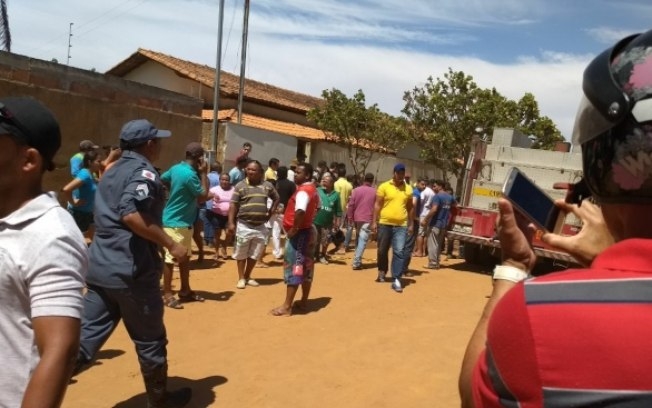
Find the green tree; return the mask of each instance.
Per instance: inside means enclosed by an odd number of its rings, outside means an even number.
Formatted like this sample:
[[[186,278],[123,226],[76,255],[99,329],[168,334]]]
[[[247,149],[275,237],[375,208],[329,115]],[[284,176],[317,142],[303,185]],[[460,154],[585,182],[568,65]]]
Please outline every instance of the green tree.
[[[472,77],[460,71],[454,71],[450,68],[443,78],[434,79],[430,76],[424,85],[404,93],[405,106],[402,112],[410,123],[414,141],[422,148],[422,157],[442,170],[446,179],[454,175],[458,182],[456,191],[461,191],[465,165],[471,152],[473,137],[477,128],[488,130],[498,127],[516,128],[525,134],[535,136],[535,148],[551,148],[556,140],[564,140],[553,122],[548,117],[541,117],[537,103],[532,93],[527,93],[518,101],[511,100],[500,94],[495,88],[489,89],[478,88]]]
[[[326,139],[345,147],[347,151],[349,160],[356,175],[364,173],[374,155],[379,151],[390,151],[401,147],[405,142],[405,119],[397,118],[380,111],[376,104],[367,107],[364,92],[360,89],[350,98],[341,91],[334,88],[321,92],[325,103],[321,106],[311,110],[306,114],[309,120],[325,133]]]

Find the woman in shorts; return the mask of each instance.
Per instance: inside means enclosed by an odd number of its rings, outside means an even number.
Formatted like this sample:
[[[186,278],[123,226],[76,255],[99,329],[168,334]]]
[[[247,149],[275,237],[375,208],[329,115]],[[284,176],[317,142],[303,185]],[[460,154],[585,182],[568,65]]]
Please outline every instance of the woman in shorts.
[[[227,173],[223,173],[220,177],[219,185],[210,189],[210,194],[213,201],[212,211],[207,211],[207,219],[215,230],[214,240],[216,254],[215,257],[217,261],[221,258],[227,260],[227,255],[226,249],[228,244],[232,239],[227,229],[228,219],[228,214],[231,199],[234,190],[230,182],[230,178]],[[224,240],[220,240],[223,231],[225,232],[225,236]]]

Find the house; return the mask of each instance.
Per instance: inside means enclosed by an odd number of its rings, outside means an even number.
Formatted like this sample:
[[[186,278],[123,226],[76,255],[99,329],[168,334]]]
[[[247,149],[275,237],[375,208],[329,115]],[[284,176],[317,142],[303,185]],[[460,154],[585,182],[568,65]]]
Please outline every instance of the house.
[[[269,158],[277,157],[283,165],[300,156],[304,156],[314,163],[320,160],[344,162],[351,171],[346,150],[342,147],[326,140],[324,133],[309,123],[306,117],[307,112],[323,103],[321,99],[250,79],[245,79],[242,113],[242,118],[238,117],[237,109],[240,76],[221,71],[220,97],[217,117],[219,124],[216,158],[224,163],[225,168],[231,167],[245,140],[253,145],[251,157],[258,158],[266,165]],[[212,127],[215,68],[180,59],[166,54],[139,48],[135,53],[106,72],[111,75],[176,92],[202,100],[204,105],[202,139],[204,146],[210,146],[210,136]],[[370,164],[369,171],[391,175],[391,169],[396,161],[403,161],[415,177],[420,175],[435,177],[441,174],[418,160],[400,159],[393,155],[379,155]]]

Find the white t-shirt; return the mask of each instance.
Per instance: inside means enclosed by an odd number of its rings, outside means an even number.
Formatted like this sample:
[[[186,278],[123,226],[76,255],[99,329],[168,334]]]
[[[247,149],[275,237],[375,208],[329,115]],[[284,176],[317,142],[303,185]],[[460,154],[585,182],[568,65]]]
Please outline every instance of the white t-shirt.
[[[39,360],[38,350],[35,343],[31,319],[35,317],[62,316],[81,319],[84,279],[88,266],[87,248],[83,237],[69,213],[63,209],[52,195],[42,194],[0,221],[0,359],[3,363],[3,368],[0,372],[0,407],[20,407],[26,387]]]
[[[435,193],[430,187],[426,187],[420,194],[420,198],[421,202],[422,210],[420,214],[420,218],[427,216],[432,206],[432,199],[435,195]]]

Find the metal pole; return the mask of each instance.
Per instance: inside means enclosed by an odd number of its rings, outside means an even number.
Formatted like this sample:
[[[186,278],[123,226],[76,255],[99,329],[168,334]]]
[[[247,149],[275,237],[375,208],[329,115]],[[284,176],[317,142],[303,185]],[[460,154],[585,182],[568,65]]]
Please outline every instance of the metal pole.
[[[74,23],[70,21],[69,26],[69,33],[68,46],[67,61],[66,65],[69,65],[69,62],[71,57],[70,53],[72,45],[71,44],[71,39],[73,35],[72,32],[72,27]]]
[[[220,0],[219,5],[218,30],[216,66],[214,84],[213,107],[213,112],[211,134],[211,143],[209,153],[209,163],[216,161],[218,144],[218,115],[219,107],[220,89],[221,67],[222,45],[224,10],[224,0]]]
[[[250,2],[249,0],[245,0],[244,11],[243,34],[242,41],[241,62],[240,81],[239,85],[238,108],[238,122],[240,125],[242,121],[243,101],[244,92],[245,84],[246,62],[247,39],[248,35],[249,4]]]

